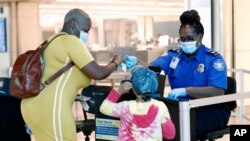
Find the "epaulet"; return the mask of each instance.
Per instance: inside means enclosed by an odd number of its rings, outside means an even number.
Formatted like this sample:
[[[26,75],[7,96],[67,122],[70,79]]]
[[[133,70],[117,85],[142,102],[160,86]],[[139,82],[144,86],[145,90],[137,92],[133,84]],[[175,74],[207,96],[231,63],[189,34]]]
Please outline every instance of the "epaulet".
[[[216,51],[212,49],[211,49],[207,51],[208,53],[214,56],[218,55],[219,53]]]
[[[169,52],[175,52],[177,53],[181,50],[179,49],[169,49]]]

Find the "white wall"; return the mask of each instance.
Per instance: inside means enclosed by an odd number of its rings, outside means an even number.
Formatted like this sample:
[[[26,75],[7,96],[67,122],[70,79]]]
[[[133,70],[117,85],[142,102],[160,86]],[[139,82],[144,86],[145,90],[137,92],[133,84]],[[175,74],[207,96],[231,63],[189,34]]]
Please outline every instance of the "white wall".
[[[234,0],[235,4],[234,7],[236,8],[234,9],[235,15],[234,26],[235,40],[236,62],[236,68],[242,68],[248,70],[250,70],[250,63],[248,62],[250,59],[250,18],[250,14],[248,14],[250,11],[249,7],[250,3],[250,1],[248,0]],[[250,85],[249,87],[250,79],[250,74],[246,74],[245,76],[244,74],[244,83],[245,85],[244,90],[246,91],[250,91]]]
[[[18,5],[18,41],[19,47],[18,54],[20,54],[25,52],[28,50],[32,50],[37,48],[42,41],[41,40],[41,35],[39,21],[39,10],[38,3],[34,2],[19,2]]]

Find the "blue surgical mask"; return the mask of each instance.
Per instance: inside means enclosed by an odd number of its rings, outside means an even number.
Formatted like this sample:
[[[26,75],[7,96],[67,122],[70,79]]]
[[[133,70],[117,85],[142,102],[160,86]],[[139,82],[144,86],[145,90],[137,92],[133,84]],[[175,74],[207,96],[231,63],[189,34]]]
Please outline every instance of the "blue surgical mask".
[[[76,22],[76,28],[77,26],[78,30],[80,30],[80,35],[79,39],[85,44],[87,44],[89,38],[89,34],[81,30],[80,29],[78,25]]]
[[[184,42],[180,41],[180,46],[184,53],[185,52],[187,54],[193,54],[198,48],[196,45],[196,41],[194,41]]]
[[[79,37],[81,41],[85,44],[87,44],[89,38],[89,34],[83,31],[80,31],[80,37]]]

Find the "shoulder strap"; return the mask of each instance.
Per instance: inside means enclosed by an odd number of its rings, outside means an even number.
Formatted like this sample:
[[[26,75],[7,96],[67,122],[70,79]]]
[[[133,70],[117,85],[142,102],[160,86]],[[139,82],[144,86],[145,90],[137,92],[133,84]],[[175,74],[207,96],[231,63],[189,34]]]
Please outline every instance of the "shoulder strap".
[[[44,84],[47,85],[48,85],[61,75],[68,70],[75,64],[71,61],[71,62],[66,65],[59,70],[51,76],[46,80],[45,80]]]
[[[43,50],[44,49],[49,45],[49,43],[57,37],[63,35],[67,35],[65,33],[61,32],[57,34],[52,37],[49,38],[44,41],[39,47],[40,48]]]
[[[44,82],[45,85],[48,85],[61,75],[68,70],[75,64],[71,61],[71,62],[66,65],[59,70],[51,76],[46,80]],[[49,38],[42,43],[40,47],[42,48],[40,49],[45,49],[51,41],[55,39],[57,37],[63,35],[64,35],[66,34],[62,32],[60,33],[59,33],[54,36],[50,38]]]

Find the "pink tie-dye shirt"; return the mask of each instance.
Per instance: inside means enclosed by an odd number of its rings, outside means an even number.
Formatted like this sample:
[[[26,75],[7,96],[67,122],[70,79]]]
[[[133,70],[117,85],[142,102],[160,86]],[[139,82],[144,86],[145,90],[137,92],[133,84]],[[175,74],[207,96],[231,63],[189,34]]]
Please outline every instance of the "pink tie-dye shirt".
[[[118,141],[162,141],[163,137],[167,139],[173,139],[175,135],[175,127],[173,123],[170,118],[169,113],[167,108],[163,102],[152,99],[148,102],[143,103],[139,103],[134,100],[115,103],[119,100],[120,96],[113,88],[108,96],[103,102],[100,108],[100,110],[103,114],[111,116],[120,118],[120,124],[118,136]]]

